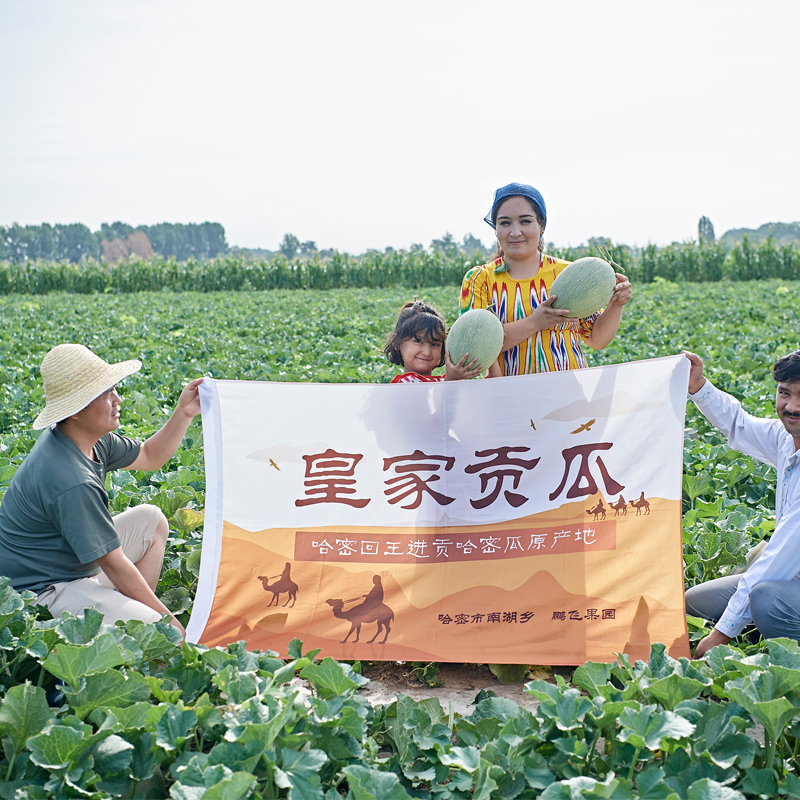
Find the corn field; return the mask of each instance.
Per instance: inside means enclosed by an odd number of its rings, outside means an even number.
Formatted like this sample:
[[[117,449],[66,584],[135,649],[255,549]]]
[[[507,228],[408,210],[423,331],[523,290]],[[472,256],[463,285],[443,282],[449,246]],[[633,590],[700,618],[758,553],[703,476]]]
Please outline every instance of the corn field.
[[[312,289],[459,286],[466,269],[486,259],[459,254],[396,251],[355,256],[337,253],[330,259],[291,260],[278,256],[269,261],[230,256],[208,260],[163,258],[130,261],[112,265],[91,260],[76,264],[63,261],[30,260],[24,264],[0,261],[0,294],[44,294],[52,292],[87,293],[127,293],[158,290],[215,292],[281,289]],[[658,279],[674,282],[737,281],[764,279],[800,280],[800,245],[777,245],[771,238],[755,246],[746,239],[729,250],[723,243],[689,243],[658,247],[650,244],[638,251],[623,245],[611,246],[614,257],[633,283],[650,283]],[[586,247],[556,251],[552,254],[569,260],[595,253]]]

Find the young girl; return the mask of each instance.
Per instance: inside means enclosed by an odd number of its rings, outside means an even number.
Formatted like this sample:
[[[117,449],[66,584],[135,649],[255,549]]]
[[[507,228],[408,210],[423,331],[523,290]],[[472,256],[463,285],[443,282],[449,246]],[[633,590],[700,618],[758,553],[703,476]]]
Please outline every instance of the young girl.
[[[461,314],[473,308],[494,307],[504,329],[503,353],[489,371],[490,377],[583,368],[587,365],[583,345],[596,350],[604,348],[614,339],[620,324],[624,305],[631,299],[631,284],[624,275],[617,274],[614,292],[605,309],[586,318],[575,320],[566,318],[568,311],[551,307],[556,297],[550,294],[550,288],[555,278],[569,263],[543,253],[543,236],[547,220],[546,207],[541,194],[531,185],[512,183],[495,191],[491,209],[485,220],[495,231],[498,244],[497,258],[487,264],[474,267],[464,276],[461,294]]]
[[[475,377],[484,371],[474,358],[467,363],[470,354],[466,354],[459,363],[454,365],[445,349],[446,333],[445,320],[437,310],[415,298],[404,305],[400,311],[395,330],[383,350],[389,361],[402,367],[405,371],[393,379],[391,383],[432,382],[457,380]],[[433,376],[431,371],[445,365],[445,375]]]

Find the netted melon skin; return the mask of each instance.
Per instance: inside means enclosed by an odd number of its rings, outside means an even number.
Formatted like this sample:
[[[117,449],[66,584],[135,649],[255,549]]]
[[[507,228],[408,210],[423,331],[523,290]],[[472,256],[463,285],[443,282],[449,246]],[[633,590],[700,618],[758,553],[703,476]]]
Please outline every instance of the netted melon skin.
[[[595,257],[585,257],[572,262],[557,276],[550,288],[550,295],[558,295],[552,307],[569,310],[568,318],[581,318],[589,316],[607,305],[612,296],[616,282],[614,269],[605,260]]]
[[[450,354],[451,361],[456,365],[467,352],[470,356],[469,361],[476,357],[483,368],[488,368],[498,357],[502,349],[504,333],[502,324],[495,314],[485,309],[472,309],[458,318],[450,330],[447,340],[447,348]]]

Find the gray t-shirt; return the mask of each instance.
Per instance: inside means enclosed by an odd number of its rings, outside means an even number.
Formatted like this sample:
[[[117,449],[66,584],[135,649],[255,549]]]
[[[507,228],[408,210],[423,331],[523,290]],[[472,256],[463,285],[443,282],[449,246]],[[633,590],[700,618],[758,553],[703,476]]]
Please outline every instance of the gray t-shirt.
[[[94,450],[99,462],[88,459],[73,441],[54,426],[44,431],[16,473],[0,504],[0,574],[11,578],[12,586],[19,591],[26,589],[39,593],[52,584],[93,575],[100,571],[94,561],[120,545],[109,510],[105,482],[106,472],[131,465],[139,454],[140,442],[112,432],[102,437],[96,444]]]

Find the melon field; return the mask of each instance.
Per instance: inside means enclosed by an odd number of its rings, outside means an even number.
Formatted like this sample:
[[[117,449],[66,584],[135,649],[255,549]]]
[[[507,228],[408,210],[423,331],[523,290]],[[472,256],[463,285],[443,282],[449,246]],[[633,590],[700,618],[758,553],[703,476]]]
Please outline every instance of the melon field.
[[[800,797],[800,647],[788,639],[716,648],[703,662],[674,661],[656,644],[648,662],[580,665],[569,679],[531,680],[524,690],[541,702],[535,713],[489,693],[481,693],[470,717],[447,713],[436,700],[417,702],[401,696],[391,705],[373,708],[358,694],[364,666],[317,658],[296,641],[288,661],[238,645],[212,650],[179,642],[169,624],[105,626],[96,613],[56,620],[0,580],[0,798],[122,797],[233,798],[381,798],[639,798],[671,800]],[[37,368],[47,350],[61,342],[83,343],[109,361],[140,358],[144,368],[121,385],[123,433],[144,438],[163,424],[184,384],[194,377],[279,381],[388,382],[395,372],[380,352],[402,304],[415,296],[438,307],[453,324],[458,302],[458,287],[70,294],[66,293],[0,295],[0,494],[35,441],[30,424],[45,402]],[[774,415],[773,360],[800,345],[797,282],[784,280],[676,283],[658,278],[635,287],[618,336],[604,352],[587,354],[591,365],[671,355],[687,349],[702,355],[708,376],[757,415]],[[730,450],[689,403],[685,447],[683,543],[687,586],[726,573],[744,562],[745,552],[774,529],[774,476],[768,468]],[[159,595],[182,620],[187,621],[197,580],[204,508],[202,433],[198,417],[174,459],[156,474],[119,472],[108,477],[112,513],[145,501],[160,506],[172,523]],[[704,635],[701,620],[689,620],[694,640]]]

